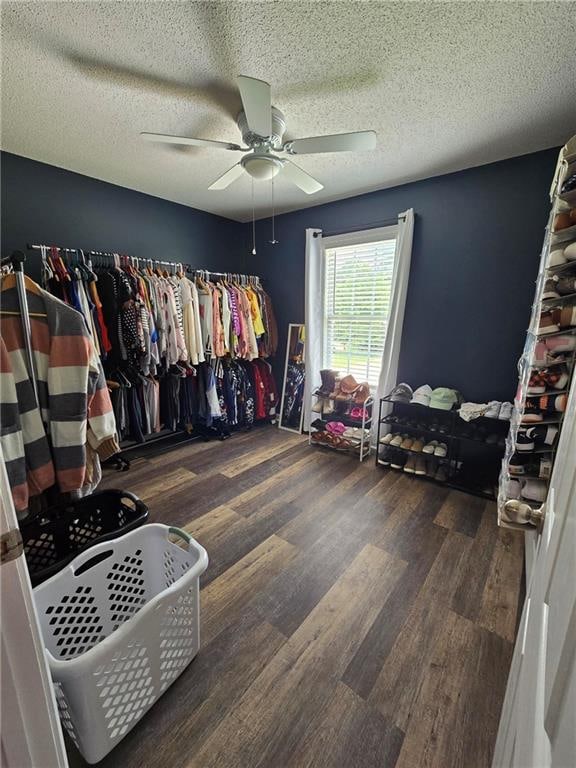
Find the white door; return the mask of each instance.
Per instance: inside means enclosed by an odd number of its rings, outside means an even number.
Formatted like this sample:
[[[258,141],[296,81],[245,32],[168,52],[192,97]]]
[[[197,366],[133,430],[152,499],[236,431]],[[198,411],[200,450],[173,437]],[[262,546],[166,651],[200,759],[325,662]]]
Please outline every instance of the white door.
[[[574,376],[549,492],[542,531],[534,540],[535,554],[528,578],[527,593],[514,653],[501,719],[492,768],[575,768],[576,764],[576,376]]]
[[[0,765],[4,768],[67,768],[68,764],[52,686],[34,605],[31,584],[24,560],[21,555],[0,565],[1,598],[0,603],[1,652],[0,751]],[[0,446],[0,535],[17,529],[17,521]]]

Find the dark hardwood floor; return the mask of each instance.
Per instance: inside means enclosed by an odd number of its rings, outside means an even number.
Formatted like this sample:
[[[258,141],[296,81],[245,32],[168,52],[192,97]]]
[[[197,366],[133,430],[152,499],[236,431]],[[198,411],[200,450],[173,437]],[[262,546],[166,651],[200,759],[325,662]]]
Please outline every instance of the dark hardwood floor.
[[[371,460],[363,464],[349,456],[309,446],[304,438],[269,427],[234,436],[224,443],[193,443],[154,458],[135,460],[129,473],[106,472],[103,487],[123,487],[139,494],[151,508],[151,520],[183,526],[205,546],[211,559],[201,593],[201,649],[196,659],[135,728],[100,765],[127,768],[421,768],[489,768],[514,640],[523,560],[522,535],[497,529],[495,505],[392,470],[380,470]],[[71,766],[85,765],[71,746]]]

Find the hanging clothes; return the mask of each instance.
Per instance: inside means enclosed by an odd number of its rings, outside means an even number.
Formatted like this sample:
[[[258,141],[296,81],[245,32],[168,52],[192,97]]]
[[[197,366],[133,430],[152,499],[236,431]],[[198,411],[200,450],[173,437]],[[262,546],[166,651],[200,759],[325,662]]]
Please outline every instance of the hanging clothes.
[[[94,476],[99,473],[94,461],[107,459],[119,451],[114,414],[102,368],[84,317],[80,312],[51,295],[26,277],[25,282],[31,329],[30,343],[34,357],[38,402],[35,397],[33,384],[27,369],[25,347],[15,275],[3,277],[1,286],[2,304],[0,343],[1,372],[0,383],[0,401],[2,408],[0,435],[15,507],[20,516],[25,515],[31,496],[36,496],[56,484],[61,492],[78,492],[88,482],[93,485]],[[92,450],[87,461],[87,445]]]

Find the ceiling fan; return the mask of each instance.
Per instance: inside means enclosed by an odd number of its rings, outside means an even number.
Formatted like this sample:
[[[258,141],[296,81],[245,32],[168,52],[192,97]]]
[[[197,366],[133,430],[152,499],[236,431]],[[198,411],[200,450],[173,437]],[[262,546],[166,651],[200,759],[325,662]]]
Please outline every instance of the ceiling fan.
[[[237,80],[243,107],[237,118],[237,124],[241,132],[245,147],[233,143],[145,132],[141,133],[142,138],[149,141],[216,148],[247,153],[244,157],[210,185],[208,190],[224,190],[246,171],[253,178],[259,180],[270,179],[281,173],[307,194],[313,194],[322,189],[323,185],[286,157],[279,157],[278,153],[293,155],[313,154],[329,152],[370,150],[376,147],[376,133],[372,130],[297,139],[282,143],[286,125],[284,114],[271,105],[271,88],[268,82],[245,76],[239,76]]]

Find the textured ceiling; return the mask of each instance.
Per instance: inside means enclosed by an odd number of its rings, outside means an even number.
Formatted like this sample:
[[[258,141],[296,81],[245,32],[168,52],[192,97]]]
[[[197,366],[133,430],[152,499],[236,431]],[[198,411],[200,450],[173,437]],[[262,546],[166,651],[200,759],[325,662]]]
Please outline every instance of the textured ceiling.
[[[234,76],[243,73],[272,83],[274,104],[286,114],[288,138],[365,129],[378,131],[376,151],[295,158],[297,163],[321,180],[326,189],[310,197],[279,178],[275,185],[277,211],[290,210],[563,144],[576,128],[576,2],[313,2],[2,2],[2,149],[147,193],[240,220],[248,219],[252,212],[250,180],[245,176],[224,192],[208,192],[210,182],[240,158],[232,152],[148,144],[139,139],[140,130],[239,142],[235,118],[240,106]],[[256,215],[268,215],[270,208],[270,184],[255,183]]]

